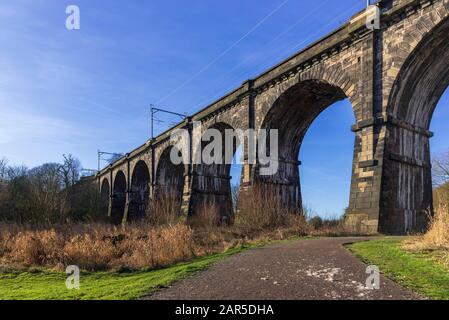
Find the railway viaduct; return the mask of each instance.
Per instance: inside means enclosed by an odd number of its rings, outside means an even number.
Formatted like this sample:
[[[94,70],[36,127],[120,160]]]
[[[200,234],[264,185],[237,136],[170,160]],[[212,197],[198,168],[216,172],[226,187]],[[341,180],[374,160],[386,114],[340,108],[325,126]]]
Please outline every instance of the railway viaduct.
[[[322,111],[338,100],[349,99],[356,121],[351,128],[355,137],[349,207],[346,219],[347,225],[359,228],[367,232],[382,232],[398,234],[421,230],[427,226],[428,209],[432,210],[432,188],[429,140],[432,136],[429,127],[433,112],[449,81],[449,0],[390,0],[376,2],[381,11],[380,28],[366,27],[365,11],[359,13],[338,29],[253,79],[246,81],[239,87],[174,127],[127,154],[99,172],[96,176],[103,199],[107,202],[109,215],[117,222],[135,219],[142,215],[148,205],[160,192],[169,191],[178,199],[180,211],[187,215],[194,214],[200,204],[213,202],[219,206],[223,214],[228,214],[231,209],[230,168],[225,165],[173,165],[168,155],[173,147],[170,136],[174,129],[191,129],[193,121],[200,121],[204,128],[215,128],[222,131],[227,128],[242,129],[279,129],[279,170],[272,176],[259,176],[260,165],[244,162],[241,179],[241,192],[250,192],[256,182],[275,187],[285,206],[301,207],[300,164],[297,160],[302,140],[309,126]]]

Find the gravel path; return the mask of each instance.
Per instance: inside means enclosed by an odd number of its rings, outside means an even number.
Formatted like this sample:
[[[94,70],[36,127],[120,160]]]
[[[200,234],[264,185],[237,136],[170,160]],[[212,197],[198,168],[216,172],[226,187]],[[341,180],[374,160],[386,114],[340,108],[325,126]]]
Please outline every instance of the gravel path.
[[[382,276],[379,290],[366,289],[365,285],[368,275],[366,271],[367,266],[351,254],[343,245],[352,242],[367,240],[367,238],[324,238],[280,243],[261,248],[245,251],[215,264],[208,269],[198,273],[189,278],[174,283],[171,287],[159,290],[145,299],[156,299],[171,300],[175,299],[198,300],[228,300],[232,299],[241,300],[264,299],[282,300],[317,299],[420,299],[420,297],[409,290]]]

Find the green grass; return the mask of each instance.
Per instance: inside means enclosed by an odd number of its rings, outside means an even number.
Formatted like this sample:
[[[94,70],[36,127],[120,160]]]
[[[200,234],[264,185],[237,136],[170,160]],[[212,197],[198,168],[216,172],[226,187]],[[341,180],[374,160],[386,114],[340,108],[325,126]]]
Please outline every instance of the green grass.
[[[22,272],[0,274],[0,300],[60,300],[64,299],[77,300],[100,300],[104,299],[111,300],[121,300],[136,299],[150,293],[159,287],[168,285],[174,281],[184,278],[193,273],[204,269],[216,262],[248,248],[255,247],[259,245],[247,245],[231,249],[226,252],[196,259],[190,262],[181,263],[167,268],[156,270],[120,273],[114,272],[85,272],[80,274],[80,290],[68,290],[65,285],[66,273],[48,271]]]
[[[429,252],[412,252],[404,250],[401,246],[401,239],[389,238],[385,239],[369,241],[352,244],[349,248],[355,255],[367,263],[373,265],[377,265],[384,275],[423,296],[434,299],[449,299],[449,270],[445,268],[442,264],[435,260],[435,256]]]

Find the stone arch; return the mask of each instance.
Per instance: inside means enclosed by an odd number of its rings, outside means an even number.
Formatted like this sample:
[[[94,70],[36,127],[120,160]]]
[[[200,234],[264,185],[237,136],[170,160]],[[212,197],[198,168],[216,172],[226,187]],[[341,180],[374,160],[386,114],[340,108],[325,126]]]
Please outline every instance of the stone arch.
[[[449,83],[449,40],[447,35],[449,31],[449,18],[447,18],[426,35],[415,49],[410,54],[401,69],[392,88],[387,111],[395,117],[410,124],[414,125],[427,130],[430,125],[430,121],[434,110],[441,96]]]
[[[153,197],[155,201],[169,201],[171,206],[174,206],[176,212],[181,212],[181,208],[183,196],[185,174],[186,172],[186,167],[184,163],[174,164],[171,160],[170,155],[172,151],[176,152],[176,146],[170,145],[163,150],[158,160],[156,168],[154,192]],[[178,150],[179,154],[182,151]]]
[[[349,75],[345,72],[344,72],[339,64],[325,66],[327,65],[315,65],[301,73],[299,77],[299,83],[306,83],[310,81],[315,82],[321,83],[327,85],[337,88],[344,94],[346,98],[348,98],[353,106],[357,105],[356,96],[357,98],[357,87],[355,83]],[[356,61],[358,59],[352,58]]]
[[[139,160],[133,168],[130,187],[130,198],[128,216],[128,221],[132,222],[141,218],[145,216],[148,206],[150,191],[150,172],[148,167],[144,160]]]
[[[220,134],[221,146],[220,155],[217,155],[217,159],[222,158],[218,161],[213,163],[205,163],[202,158],[200,163],[195,163],[193,166],[191,208],[191,212],[193,215],[205,210],[216,210],[219,219],[223,222],[230,221],[234,215],[231,188],[231,181],[232,177],[230,175],[232,160],[238,147],[241,143],[237,136],[232,137],[232,145],[226,146],[226,133],[230,137],[230,133],[235,133],[234,128],[226,122],[214,122],[204,129],[201,135],[201,141],[204,136],[207,130],[211,129]],[[194,159],[199,159],[206,146],[214,141],[206,142],[202,141],[200,145],[194,148]],[[211,155],[215,156],[215,149]]]
[[[147,155],[144,156],[140,155],[130,160],[130,167],[129,165],[131,175],[132,177],[132,172],[133,174],[135,170],[138,165],[141,166],[139,165],[145,164],[145,165],[149,171],[150,174],[151,163],[151,159],[149,159]]]
[[[122,222],[126,204],[126,196],[127,188],[126,177],[123,171],[119,170],[116,174],[114,179],[112,199],[112,205],[111,218],[113,223],[118,224]]]
[[[244,130],[248,129],[247,116],[247,107],[243,103],[243,108],[241,103],[237,103],[231,107],[227,108],[222,112],[216,114],[213,118],[207,119],[202,122],[202,127],[214,127],[215,125],[219,126],[222,125],[228,128],[239,129]]]
[[[319,64],[313,65],[298,73],[291,75],[259,92],[256,98],[256,107],[257,113],[256,124],[256,128],[262,128],[268,114],[272,109],[274,104],[283,96],[301,86],[301,84],[314,82],[328,85],[340,89],[341,93],[351,102],[357,120],[361,120],[362,115],[357,82],[350,76],[355,74],[359,71],[355,66],[348,70],[343,70],[341,64],[336,62],[322,62]],[[358,59],[354,58],[355,62]]]
[[[106,178],[104,178],[101,183],[100,188],[100,212],[103,213],[107,213],[108,208],[110,199],[111,192],[109,180]]]
[[[394,82],[388,99],[387,112],[388,132],[384,162],[381,195],[380,229],[385,232],[400,233],[426,230],[428,222],[428,211],[433,211],[431,165],[429,139],[433,136],[429,129],[433,113],[442,95],[449,84],[449,18],[446,18],[426,34],[409,55],[402,66]]]
[[[284,90],[274,102],[266,114],[260,128],[268,130],[277,128],[279,140],[278,150],[279,156],[277,172],[272,175],[261,175],[259,165],[255,168],[254,181],[274,189],[273,192],[277,193],[283,205],[292,209],[302,209],[302,203],[298,157],[303,139],[313,121],[327,108],[336,102],[348,98],[347,94],[353,94],[352,86],[348,79],[336,83],[346,84],[341,88],[326,81],[313,79],[321,75],[313,73],[303,76],[303,79],[313,78],[312,79],[300,81]],[[342,76],[337,78],[346,79]]]

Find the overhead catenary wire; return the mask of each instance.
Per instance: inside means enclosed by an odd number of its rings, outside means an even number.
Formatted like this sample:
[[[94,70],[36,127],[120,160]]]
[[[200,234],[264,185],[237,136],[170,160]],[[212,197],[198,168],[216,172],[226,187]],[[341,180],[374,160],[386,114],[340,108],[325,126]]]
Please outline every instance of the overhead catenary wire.
[[[356,7],[360,5],[360,1],[356,0],[355,4],[337,16],[311,35],[310,35],[305,39],[298,43],[292,46],[287,45],[288,49],[285,45],[281,50],[277,50],[276,55],[280,51],[292,54],[292,51],[297,51],[299,47],[304,45],[308,41],[314,38],[330,25],[345,15]],[[315,13],[325,5],[330,0],[326,0],[320,5],[315,8],[306,15],[284,30],[268,42],[264,44],[261,48],[264,48],[274,42],[293,29],[299,24]],[[262,20],[246,34],[233,45],[223,52],[220,57],[229,51],[253,32],[264,22],[286,4],[286,0],[278,7]],[[223,86],[219,89],[215,90],[215,93],[208,98],[187,109],[186,113],[200,107],[209,102],[215,97],[217,92],[223,92]],[[201,73],[197,73],[182,85],[174,90],[159,102],[170,96],[181,89],[196,78]],[[221,78],[228,76],[235,70],[245,63],[254,59],[253,57],[249,57],[239,63],[230,70],[223,76]],[[273,53],[263,60],[264,63],[269,60],[273,59]],[[232,77],[232,79],[239,77],[240,79],[246,71]],[[214,59],[212,63],[208,64],[209,67],[220,59]],[[203,73],[207,68],[204,68],[199,72]],[[167,122],[162,121],[158,124],[165,123]]]
[[[299,47],[304,46],[309,40],[313,39],[329,26],[355,8],[360,5],[360,1],[356,0],[356,3],[330,21],[321,28],[300,42],[292,46],[288,45],[283,47],[281,50],[277,50],[276,55],[279,51],[286,52],[291,54],[297,51]],[[215,99],[220,92],[225,92],[232,88],[233,86],[227,88],[221,87],[220,89],[216,89],[214,94],[209,96],[209,98],[205,99],[199,103],[196,104],[188,109],[186,111],[190,111],[198,108],[210,102]],[[231,79],[243,78],[246,73],[248,72],[244,71],[232,77]],[[272,54],[262,60],[262,64],[266,63],[268,60],[272,60],[275,54]]]
[[[157,118],[155,118],[155,114],[158,113],[162,113],[171,115],[181,117],[183,120],[187,118],[187,114],[183,114],[158,107],[157,106],[156,108],[154,104],[150,104],[150,131],[151,139],[154,139],[154,124],[155,120],[158,124],[165,123],[167,122]]]
[[[196,73],[185,81],[181,85],[177,87],[162,98],[157,101],[156,104],[159,104],[176,93],[194,80],[205,71],[213,65],[225,55],[240,43],[256,30],[266,21],[283,7],[290,0],[285,0],[261,20],[239,39],[213,59]]]
[[[104,151],[97,150],[98,164],[98,172],[100,172],[101,166],[101,161],[105,161],[109,163],[109,164],[113,162],[119,158],[123,156],[123,154],[121,153],[108,152]],[[107,159],[102,157],[105,155],[111,156],[111,157]]]
[[[267,47],[274,42],[292,30],[302,22],[304,21],[315,13],[330,1],[331,0],[326,0],[323,2],[308,13],[308,14],[301,16],[301,18],[270,40],[260,47],[259,50]],[[233,71],[237,70],[239,67],[248,62],[255,59],[254,56],[249,56],[241,61],[224,74],[220,76],[220,78],[224,78],[228,76],[233,73]],[[190,111],[198,107],[198,103],[186,110]]]

